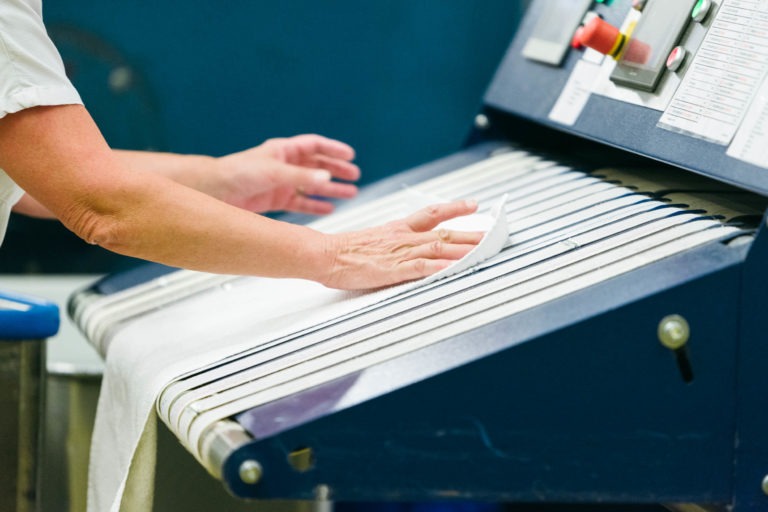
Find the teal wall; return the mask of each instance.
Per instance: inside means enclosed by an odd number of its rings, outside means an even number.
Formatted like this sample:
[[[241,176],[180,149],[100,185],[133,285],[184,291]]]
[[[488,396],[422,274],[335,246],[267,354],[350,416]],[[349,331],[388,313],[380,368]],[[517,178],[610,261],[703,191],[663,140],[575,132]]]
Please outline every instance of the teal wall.
[[[55,38],[59,39],[73,78],[113,145],[140,147],[148,143],[176,151],[221,154],[253,145],[266,138],[305,132],[317,132],[344,139],[357,147],[363,169],[378,176],[443,155],[459,147],[495,68],[514,33],[521,8],[520,0],[285,0],[277,2],[232,0],[172,2],[81,0],[45,0],[45,18]],[[142,85],[117,92],[108,88],[108,73],[120,58],[144,80]],[[78,40],[62,30],[69,26],[80,32]],[[115,112],[115,99],[132,108]],[[129,96],[145,94],[143,106]],[[148,134],[145,122],[156,123]]]
[[[68,72],[112,146],[219,155],[249,147],[269,137],[315,132],[345,140],[356,148],[365,183],[453,152],[461,146],[495,69],[513,35],[525,2],[514,0],[285,0],[278,2],[234,0],[200,0],[176,1],[44,0],[44,19],[64,58]],[[35,249],[41,230],[55,229],[15,218],[0,254],[0,268],[18,271],[11,265],[20,260],[28,271],[100,271],[105,260],[95,256],[64,257],[51,261]],[[73,245],[72,251],[88,251],[67,234],[53,233],[46,238]]]

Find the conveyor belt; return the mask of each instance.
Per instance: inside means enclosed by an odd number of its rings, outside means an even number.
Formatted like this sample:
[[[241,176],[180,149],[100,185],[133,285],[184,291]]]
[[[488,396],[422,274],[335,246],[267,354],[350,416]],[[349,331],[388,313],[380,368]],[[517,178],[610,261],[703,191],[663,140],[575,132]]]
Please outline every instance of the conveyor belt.
[[[698,245],[729,239],[746,232],[706,212],[692,211],[581,171],[520,151],[509,151],[417,185],[417,191],[450,199],[470,196],[487,205],[508,193],[506,212],[512,233],[502,253],[474,269],[385,300],[268,341],[218,363],[181,377],[166,388],[157,404],[160,417],[207,467],[212,470],[200,448],[208,429],[219,420],[349,374],[550,301]],[[103,299],[94,299],[98,312],[91,312],[91,298],[75,304],[76,317],[103,351],[107,351],[111,332],[132,316],[161,307],[210,288],[230,283],[244,293],[259,294],[260,280],[181,271],[155,282]],[[356,229],[400,217],[408,192],[404,190],[333,215],[312,225],[317,229],[330,232]],[[734,217],[751,212],[715,212],[719,216]]]

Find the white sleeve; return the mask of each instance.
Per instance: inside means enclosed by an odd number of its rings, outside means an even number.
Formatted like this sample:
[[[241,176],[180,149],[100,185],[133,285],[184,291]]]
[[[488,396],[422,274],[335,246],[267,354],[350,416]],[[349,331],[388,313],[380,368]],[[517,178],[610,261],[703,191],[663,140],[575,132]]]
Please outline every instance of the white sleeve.
[[[62,60],[57,50],[48,36],[42,21],[42,10],[40,0],[0,0],[0,117],[28,108],[36,106],[71,104],[82,104],[79,94],[66,76]]]

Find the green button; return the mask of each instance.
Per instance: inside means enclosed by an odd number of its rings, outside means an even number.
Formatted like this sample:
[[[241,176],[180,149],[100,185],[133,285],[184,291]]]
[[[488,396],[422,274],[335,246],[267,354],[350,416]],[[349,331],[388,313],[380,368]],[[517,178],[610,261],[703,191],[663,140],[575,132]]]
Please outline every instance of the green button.
[[[697,4],[695,5],[691,15],[693,17],[691,18],[696,18],[699,14],[703,6],[704,2],[704,0],[698,0]]]

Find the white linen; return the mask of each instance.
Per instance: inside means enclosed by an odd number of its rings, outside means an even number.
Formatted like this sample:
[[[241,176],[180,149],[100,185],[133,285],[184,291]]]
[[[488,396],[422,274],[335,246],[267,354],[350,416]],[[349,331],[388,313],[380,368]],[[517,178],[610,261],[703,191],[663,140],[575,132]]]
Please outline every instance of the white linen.
[[[12,208],[24,194],[24,191],[14,183],[8,175],[0,169],[0,246],[4,238],[8,222]]]

